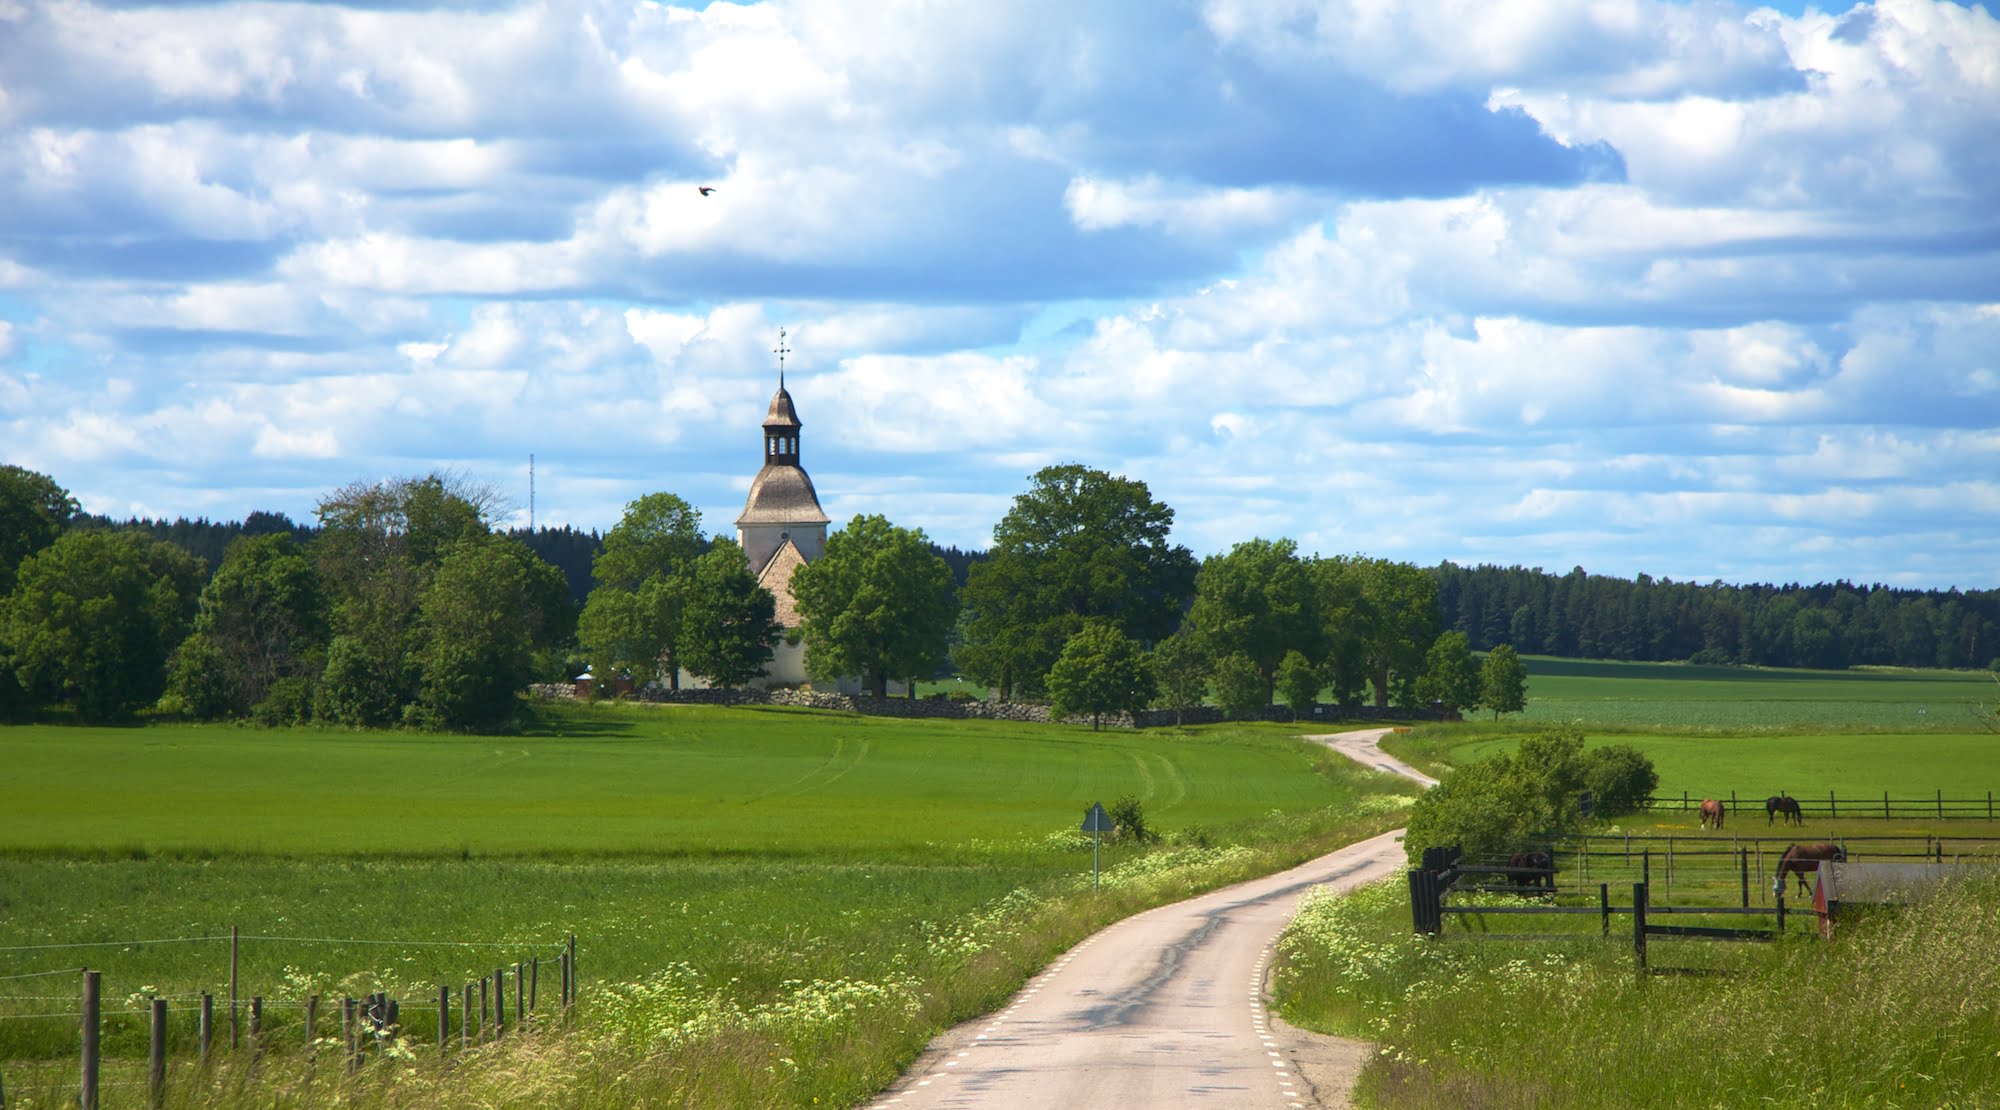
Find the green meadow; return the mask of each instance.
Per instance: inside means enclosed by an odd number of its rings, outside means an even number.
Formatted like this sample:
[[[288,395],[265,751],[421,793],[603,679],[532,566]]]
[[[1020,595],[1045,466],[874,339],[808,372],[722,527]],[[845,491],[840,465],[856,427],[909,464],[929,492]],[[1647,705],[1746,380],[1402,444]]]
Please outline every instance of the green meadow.
[[[315,1105],[334,1097],[386,1105],[851,1104],[885,1085],[936,1031],[995,1006],[1046,960],[1121,915],[1299,861],[1399,821],[1398,788],[1275,726],[1122,732],[970,721],[909,721],[794,709],[552,706],[526,735],[505,738],[193,726],[0,728],[0,1067],[10,1105],[50,1105],[74,1096],[75,1021],[33,1016],[72,1009],[77,965],[102,969],[108,999],[106,1054],[127,1070],[142,1062],[146,1032],[133,1009],[154,994],[169,998],[179,1046],[192,1045],[195,996],[226,993],[230,927],[240,928],[240,994],[265,996],[272,1044],[255,1092],[227,1065],[178,1080],[185,1105]],[[404,1001],[413,1028],[435,1030],[423,999],[539,956],[544,1010],[556,995],[554,953],[569,932],[577,935],[583,999],[573,1026],[474,1050],[488,1065],[456,1070],[448,1087],[431,1069],[328,1087],[283,1046],[302,1046],[300,1000],[389,992]],[[1105,844],[1100,885],[1092,886],[1092,843],[1077,831],[1087,805],[1136,797],[1159,842]]]

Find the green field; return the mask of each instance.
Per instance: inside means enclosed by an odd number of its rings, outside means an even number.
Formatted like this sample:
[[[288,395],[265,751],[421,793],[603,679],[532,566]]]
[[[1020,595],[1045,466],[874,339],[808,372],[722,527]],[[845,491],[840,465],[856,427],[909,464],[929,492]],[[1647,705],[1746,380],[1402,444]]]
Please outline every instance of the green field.
[[[540,955],[544,1004],[555,993],[552,958],[563,935],[577,933],[585,998],[572,1047],[533,1066],[586,1092],[554,1099],[561,1105],[852,1103],[877,1089],[940,1028],[994,1006],[1047,959],[1120,915],[1278,867],[1396,823],[1396,804],[1365,801],[1395,787],[1273,726],[1124,732],[983,722],[923,722],[784,709],[551,707],[530,735],[504,738],[184,726],[0,728],[0,1058],[11,1106],[59,1101],[74,1069],[75,1022],[28,1016],[64,1009],[80,963],[103,970],[117,1009],[166,995],[188,1044],[194,995],[227,991],[228,929],[242,929],[242,994],[272,999],[266,1025],[283,1045],[299,1039],[298,1000],[386,991],[408,1001]],[[1163,843],[1106,845],[1103,888],[1091,890],[1091,845],[1075,831],[1088,804],[1136,796]],[[403,1084],[378,1093],[387,1106],[467,1099],[494,1105],[548,1105],[545,1090],[490,1090],[466,1073],[472,1094]],[[129,1068],[144,1051],[141,1020],[128,1012],[108,1019],[107,1052]],[[212,1090],[187,1100],[208,1106],[237,1104]]]
[[[2000,688],[1989,673],[1875,668],[1829,671],[1578,660],[1528,656],[1528,705],[1520,718],[1534,723],[1578,721],[1587,726],[1655,728],[1693,733],[1707,731],[1737,733],[1794,730],[1834,731],[1853,730],[1934,733],[1977,731],[2000,697]]]

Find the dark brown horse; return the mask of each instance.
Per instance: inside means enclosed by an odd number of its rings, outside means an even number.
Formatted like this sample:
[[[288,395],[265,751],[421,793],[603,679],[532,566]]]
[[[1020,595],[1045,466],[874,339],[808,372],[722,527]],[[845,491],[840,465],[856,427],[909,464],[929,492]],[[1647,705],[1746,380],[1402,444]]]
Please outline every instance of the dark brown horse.
[[[1788,824],[1802,824],[1802,815],[1798,802],[1787,793],[1767,798],[1766,805],[1768,826],[1776,816],[1783,816]]]
[[[1712,827],[1717,830],[1721,830],[1724,824],[1725,806],[1716,799],[1704,799],[1699,806],[1700,826],[1705,829]]]
[[[1537,888],[1545,885],[1551,891],[1555,890],[1553,861],[1549,852],[1538,850],[1514,852],[1509,858],[1508,867],[1515,870],[1509,872],[1512,883],[1523,888]]]
[[[1797,875],[1802,894],[1809,895],[1812,891],[1807,875],[1817,876],[1821,862],[1846,862],[1845,849],[1832,843],[1810,844],[1793,844],[1786,849],[1777,866],[1773,892],[1780,895],[1784,890],[1786,874]]]

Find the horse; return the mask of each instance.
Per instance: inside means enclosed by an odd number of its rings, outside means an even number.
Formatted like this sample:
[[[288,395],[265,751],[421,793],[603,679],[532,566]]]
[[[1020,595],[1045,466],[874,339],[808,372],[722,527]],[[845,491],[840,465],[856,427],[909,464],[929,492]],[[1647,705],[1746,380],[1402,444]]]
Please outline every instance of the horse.
[[[1767,826],[1777,816],[1783,815],[1788,824],[1803,824],[1802,815],[1798,802],[1786,793],[1766,798]]]
[[[1540,850],[1528,850],[1513,853],[1509,858],[1508,867],[1516,870],[1510,872],[1510,879],[1513,884],[1524,889],[1534,889],[1545,885],[1549,891],[1555,890],[1553,861],[1550,853]]]
[[[1721,830],[1724,824],[1725,808],[1717,799],[1704,799],[1699,806],[1700,826],[1705,829],[1712,827],[1717,830]]]
[[[1806,876],[1810,874],[1817,876],[1821,864],[1828,861],[1846,862],[1845,848],[1829,843],[1795,844],[1788,846],[1777,865],[1773,893],[1782,894],[1785,884],[1784,877],[1789,873],[1797,876],[1803,894],[1811,894],[1811,888]]]

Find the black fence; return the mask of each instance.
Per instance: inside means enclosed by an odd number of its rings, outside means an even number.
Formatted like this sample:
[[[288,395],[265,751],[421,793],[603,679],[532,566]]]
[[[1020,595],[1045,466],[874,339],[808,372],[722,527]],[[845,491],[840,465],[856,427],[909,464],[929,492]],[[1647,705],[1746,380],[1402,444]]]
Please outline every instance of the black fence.
[[[2000,804],[1991,790],[1982,796],[1947,796],[1940,790],[1927,797],[1893,797],[1888,791],[1880,795],[1853,793],[1843,796],[1836,792],[1745,796],[1739,798],[1736,792],[1694,793],[1643,798],[1641,808],[1653,812],[1697,812],[1705,799],[1721,802],[1728,817],[1749,820],[1766,815],[1768,824],[1784,820],[1782,812],[1766,809],[1771,797],[1789,797],[1795,802],[1801,817],[1846,818],[2000,820]]]

